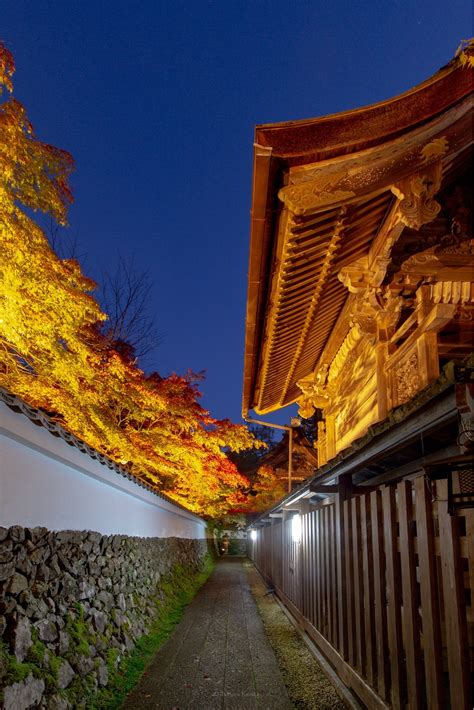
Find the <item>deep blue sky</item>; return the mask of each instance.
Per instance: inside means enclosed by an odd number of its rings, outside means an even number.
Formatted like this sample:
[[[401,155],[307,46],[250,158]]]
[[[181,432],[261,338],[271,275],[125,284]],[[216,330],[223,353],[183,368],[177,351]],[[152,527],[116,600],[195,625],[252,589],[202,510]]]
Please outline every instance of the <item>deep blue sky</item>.
[[[13,52],[16,59],[15,94],[25,105],[39,138],[72,152],[78,169],[73,178],[75,204],[70,213],[70,229],[79,235],[79,250],[87,254],[87,263],[94,274],[116,261],[118,250],[125,256],[134,254],[139,267],[152,271],[154,286],[150,295],[162,341],[153,362],[160,373],[207,370],[203,402],[215,416],[240,419],[253,134],[254,124],[305,118],[357,107],[391,97],[426,79],[453,56],[460,40],[472,34],[471,0],[327,0],[323,2],[244,0],[199,1],[81,0],[2,0],[0,37]],[[272,416],[282,422],[287,413]]]

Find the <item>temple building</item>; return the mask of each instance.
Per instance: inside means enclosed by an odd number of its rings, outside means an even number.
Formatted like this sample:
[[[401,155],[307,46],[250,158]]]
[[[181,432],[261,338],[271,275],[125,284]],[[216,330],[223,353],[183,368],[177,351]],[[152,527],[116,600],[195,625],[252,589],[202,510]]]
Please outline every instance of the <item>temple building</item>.
[[[264,417],[295,402],[303,419],[321,409],[316,442],[317,462],[308,480],[256,521],[251,557],[348,686],[367,707],[469,707],[474,638],[474,480],[472,469],[474,430],[472,415],[474,310],[472,206],[472,44],[427,81],[398,97],[370,106],[320,118],[257,126],[255,136],[243,398],[243,416],[251,410]],[[292,536],[291,520],[298,517],[302,537]]]

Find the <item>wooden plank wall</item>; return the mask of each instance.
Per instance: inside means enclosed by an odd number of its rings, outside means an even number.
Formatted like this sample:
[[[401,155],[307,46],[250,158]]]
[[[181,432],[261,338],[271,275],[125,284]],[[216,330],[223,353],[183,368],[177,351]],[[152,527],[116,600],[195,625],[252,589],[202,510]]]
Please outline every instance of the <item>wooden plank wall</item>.
[[[472,708],[472,673],[474,664],[474,509],[461,510],[453,517],[448,514],[446,480],[430,482],[422,474],[414,480],[381,486],[369,493],[338,500],[337,494],[323,503],[301,509],[302,533],[300,542],[292,541],[290,516],[259,529],[257,542],[252,546],[251,557],[344,681],[367,707],[419,708],[463,710]]]

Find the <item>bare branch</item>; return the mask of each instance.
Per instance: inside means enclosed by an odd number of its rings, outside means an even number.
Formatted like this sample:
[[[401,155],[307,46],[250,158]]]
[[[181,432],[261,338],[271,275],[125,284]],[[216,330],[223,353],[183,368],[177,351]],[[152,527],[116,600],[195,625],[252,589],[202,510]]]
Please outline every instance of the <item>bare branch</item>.
[[[149,271],[140,271],[136,266],[134,257],[125,258],[120,254],[117,269],[113,272],[105,270],[100,281],[101,285],[98,296],[109,319],[104,325],[104,333],[112,341],[123,341],[131,345],[137,358],[143,362],[159,345],[160,339],[151,309],[150,298],[153,282]]]
[[[149,271],[145,270],[141,271],[136,265],[134,257],[125,257],[120,254],[116,270],[104,269],[98,282],[97,297],[108,318],[103,327],[103,332],[110,342],[130,344],[136,358],[140,360],[141,367],[145,367],[161,341],[154,319],[150,301],[153,285],[153,281]],[[60,259],[77,259],[83,267],[85,259],[83,254],[79,254],[77,233],[73,234],[57,225],[51,218],[45,229],[50,245]]]

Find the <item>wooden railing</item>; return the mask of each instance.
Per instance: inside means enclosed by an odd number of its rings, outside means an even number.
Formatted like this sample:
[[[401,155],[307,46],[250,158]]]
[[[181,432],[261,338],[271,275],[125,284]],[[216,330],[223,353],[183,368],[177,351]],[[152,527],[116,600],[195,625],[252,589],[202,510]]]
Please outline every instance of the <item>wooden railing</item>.
[[[460,510],[455,517],[448,514],[446,479],[431,481],[422,473],[413,480],[378,487],[368,493],[345,497],[338,493],[324,503],[310,506],[307,502],[300,506],[301,541],[292,540],[292,509],[258,530],[257,539],[251,544],[250,555],[258,568],[344,681],[368,708],[418,708],[463,710],[471,707],[471,678],[474,638],[474,509]]]

